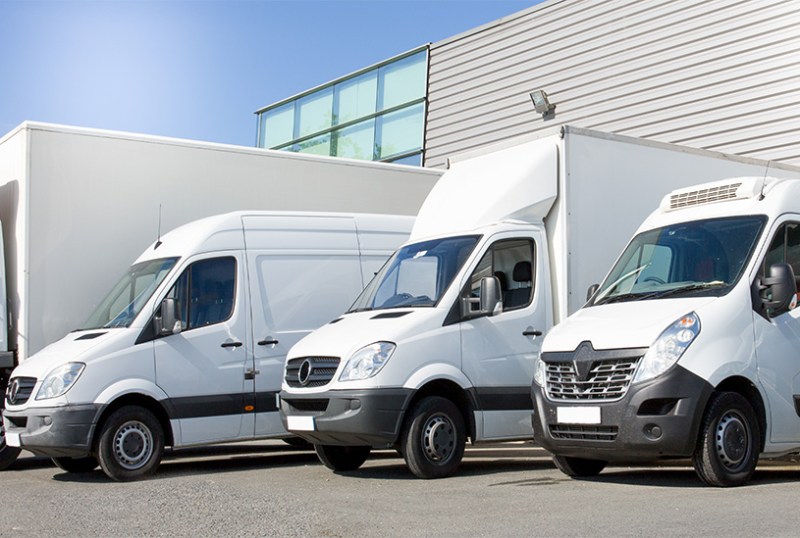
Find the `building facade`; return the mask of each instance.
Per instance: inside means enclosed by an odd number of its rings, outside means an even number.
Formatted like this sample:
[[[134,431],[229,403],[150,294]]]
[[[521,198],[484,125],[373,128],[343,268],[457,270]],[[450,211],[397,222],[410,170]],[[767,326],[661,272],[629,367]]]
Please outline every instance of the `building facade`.
[[[417,120],[420,160],[426,167],[443,168],[449,156],[489,144],[565,124],[800,166],[800,2],[794,0],[551,0],[429,46],[426,89],[417,93],[423,122]],[[535,112],[530,93],[542,89],[556,109],[544,114]],[[261,117],[263,147],[271,147],[270,123]],[[293,139],[280,147],[287,148],[299,143]],[[383,154],[376,148],[371,158]],[[369,150],[359,153],[369,159]]]

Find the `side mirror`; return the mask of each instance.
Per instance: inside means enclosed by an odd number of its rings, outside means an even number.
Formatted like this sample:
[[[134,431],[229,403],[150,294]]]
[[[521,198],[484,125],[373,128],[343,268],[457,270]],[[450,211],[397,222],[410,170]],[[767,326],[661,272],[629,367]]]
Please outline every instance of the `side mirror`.
[[[480,285],[480,297],[467,297],[463,299],[463,303],[462,314],[464,318],[495,315],[502,310],[502,299],[500,291],[500,284],[498,278],[494,276],[481,278]]]
[[[596,294],[599,289],[600,285],[596,283],[590,286],[587,291],[586,300],[587,302],[591,300],[594,295]]]
[[[166,336],[180,333],[182,329],[182,325],[177,313],[177,301],[173,298],[166,298],[161,302],[160,314],[154,318],[155,326],[155,331],[158,336]]]
[[[786,312],[790,309],[796,297],[797,291],[795,276],[791,266],[785,263],[781,263],[770,266],[769,271],[769,276],[762,278],[760,288],[760,295],[762,303],[770,317],[774,317]]]

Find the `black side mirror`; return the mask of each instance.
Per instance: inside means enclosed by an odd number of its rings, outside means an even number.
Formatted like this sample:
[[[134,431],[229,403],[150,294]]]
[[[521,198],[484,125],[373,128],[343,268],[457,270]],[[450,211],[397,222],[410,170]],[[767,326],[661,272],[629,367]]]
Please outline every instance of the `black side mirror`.
[[[596,283],[590,286],[587,291],[586,300],[587,302],[590,301],[599,289],[600,285]]]
[[[791,304],[797,293],[797,289],[795,277],[791,265],[784,263],[780,263],[771,266],[769,269],[769,276],[762,278],[760,288],[760,295],[762,303],[770,317],[774,317],[786,312],[790,309]]]
[[[499,313],[502,307],[502,300],[499,279],[494,276],[489,276],[481,279],[480,284],[480,298],[469,297],[463,298],[463,305],[462,314],[464,318],[469,318],[483,316],[490,316]],[[477,309],[472,308],[477,305]]]
[[[166,336],[180,333],[182,329],[182,325],[178,317],[177,301],[173,298],[166,298],[161,302],[160,314],[154,318],[155,327],[155,331],[158,336]]]

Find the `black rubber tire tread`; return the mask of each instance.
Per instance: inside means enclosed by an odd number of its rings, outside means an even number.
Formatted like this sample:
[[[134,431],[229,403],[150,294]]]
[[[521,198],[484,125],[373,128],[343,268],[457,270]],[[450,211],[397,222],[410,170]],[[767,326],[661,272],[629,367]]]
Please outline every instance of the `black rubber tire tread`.
[[[692,458],[696,473],[707,485],[718,487],[729,487],[743,485],[750,479],[757,465],[760,451],[760,444],[761,434],[758,420],[751,404],[740,394],[733,392],[721,392],[712,395],[705,411],[698,438],[698,443]],[[747,452],[740,465],[733,469],[728,468],[721,459],[716,448],[716,431],[720,422],[730,411],[734,411],[744,422],[747,432]]]
[[[138,406],[124,406],[113,412],[107,419],[102,426],[98,443],[97,458],[104,473],[110,478],[117,481],[131,481],[145,477],[155,472],[161,461],[164,448],[164,435],[160,422],[148,409]],[[153,450],[150,456],[143,465],[135,469],[127,469],[120,464],[114,453],[114,440],[119,429],[125,424],[132,421],[145,425],[152,437]]]
[[[314,445],[316,453],[320,461],[328,468],[336,472],[344,472],[353,471],[359,468],[367,459],[371,451],[371,446],[344,446],[322,445]]]
[[[55,457],[51,458],[55,465],[66,472],[79,474],[93,472],[99,465],[97,458],[90,456],[86,457],[73,458],[69,457]]]
[[[462,461],[466,442],[466,431],[464,419],[459,409],[453,402],[446,398],[437,396],[430,396],[422,399],[412,408],[406,419],[400,440],[401,451],[408,467],[415,476],[425,479],[434,479],[453,475]],[[451,425],[452,449],[444,461],[435,461],[428,457],[423,446],[424,429],[427,423],[437,416],[443,417]]]
[[[4,470],[10,467],[17,459],[21,450],[19,447],[13,447],[6,445],[4,436],[0,442],[0,471]]]
[[[553,456],[553,461],[557,468],[563,473],[573,478],[585,478],[597,476],[607,465],[607,461],[573,457],[559,456]]]

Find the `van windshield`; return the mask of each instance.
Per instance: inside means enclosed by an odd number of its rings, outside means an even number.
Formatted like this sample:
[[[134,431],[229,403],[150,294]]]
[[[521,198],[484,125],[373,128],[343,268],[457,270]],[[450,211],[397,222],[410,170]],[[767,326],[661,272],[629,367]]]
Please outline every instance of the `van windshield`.
[[[457,236],[420,242],[402,247],[396,252],[367,286],[352,306],[349,312],[406,307],[428,307],[435,306],[443,295],[479,240],[479,236]]]
[[[131,324],[155,290],[176,263],[179,258],[166,258],[147,261],[133,265],[129,270],[117,283],[80,330],[127,327]]]
[[[721,296],[728,292],[740,278],[749,260],[766,221],[766,216],[744,216],[703,220],[676,224],[644,232],[634,237],[592,300],[590,305],[640,300],[687,296]]]

